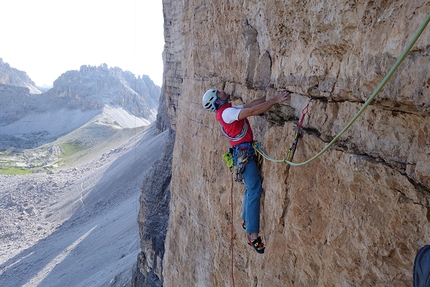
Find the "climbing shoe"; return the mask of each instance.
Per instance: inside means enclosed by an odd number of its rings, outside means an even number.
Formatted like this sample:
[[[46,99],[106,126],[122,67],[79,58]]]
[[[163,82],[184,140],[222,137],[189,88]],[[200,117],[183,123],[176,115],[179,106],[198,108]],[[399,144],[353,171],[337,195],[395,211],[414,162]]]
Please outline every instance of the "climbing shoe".
[[[246,229],[246,223],[247,222],[243,221],[242,226],[245,231]]]
[[[262,242],[261,238],[259,235],[256,239],[252,240],[251,239],[249,235],[248,237],[248,244],[251,246],[253,246],[257,253],[263,254],[264,252],[265,247],[263,243]]]

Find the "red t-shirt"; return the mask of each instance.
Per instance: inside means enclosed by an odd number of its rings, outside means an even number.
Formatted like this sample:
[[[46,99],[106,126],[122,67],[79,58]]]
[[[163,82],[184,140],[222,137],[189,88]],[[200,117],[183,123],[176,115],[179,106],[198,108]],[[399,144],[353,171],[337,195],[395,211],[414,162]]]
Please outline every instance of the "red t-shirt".
[[[220,123],[223,130],[224,135],[228,138],[231,145],[236,146],[242,143],[251,143],[253,140],[253,133],[249,123],[248,119],[246,118],[242,120],[235,120],[230,123],[225,122],[223,118],[223,112],[227,109],[237,109],[237,107],[232,107],[232,103],[228,103],[221,106],[216,112],[216,118]]]

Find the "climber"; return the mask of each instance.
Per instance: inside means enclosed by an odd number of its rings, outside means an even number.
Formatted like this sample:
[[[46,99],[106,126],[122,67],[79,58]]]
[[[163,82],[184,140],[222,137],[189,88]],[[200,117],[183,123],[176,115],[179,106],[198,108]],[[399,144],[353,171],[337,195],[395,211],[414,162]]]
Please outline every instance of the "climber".
[[[247,118],[250,116],[255,116],[265,112],[274,105],[290,98],[290,92],[278,92],[275,97],[268,100],[264,96],[249,103],[238,106],[233,106],[229,101],[231,95],[216,89],[210,89],[203,95],[202,104],[205,109],[209,111],[215,112],[216,118],[220,123],[222,132],[228,139],[232,146],[233,152],[234,164],[241,173],[246,189],[244,193],[242,216],[243,222],[242,226],[246,231],[249,245],[253,246],[258,253],[264,253],[265,247],[259,235],[260,202],[261,188],[261,179],[258,168],[256,158],[256,154],[252,145],[253,139],[253,133]]]

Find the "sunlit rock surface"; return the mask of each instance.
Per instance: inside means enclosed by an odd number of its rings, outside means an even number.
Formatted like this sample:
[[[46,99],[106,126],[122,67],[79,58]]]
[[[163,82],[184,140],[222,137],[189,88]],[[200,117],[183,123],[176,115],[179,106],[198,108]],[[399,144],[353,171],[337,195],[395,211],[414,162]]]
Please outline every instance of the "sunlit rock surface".
[[[165,31],[164,72],[164,90],[171,126],[177,132],[173,153],[170,210],[162,271],[164,286],[232,286],[231,270],[230,223],[233,218],[234,275],[236,286],[411,286],[413,260],[418,249],[429,242],[430,142],[429,127],[430,95],[430,27],[426,30],[376,99],[334,146],[310,164],[300,167],[264,161],[262,171],[264,191],[261,202],[261,234],[267,247],[264,255],[259,255],[246,244],[246,236],[240,225],[243,185],[234,184],[233,203],[230,202],[231,177],[222,160],[222,154],[229,147],[213,114],[203,111],[200,99],[206,90],[213,87],[232,93],[236,103],[246,102],[264,95],[272,97],[278,89],[293,91],[291,101],[274,107],[265,115],[251,120],[256,140],[261,142],[263,150],[273,158],[283,159],[293,139],[295,126],[306,103],[313,97],[293,162],[300,162],[313,157],[344,128],[384,77],[410,40],[430,9],[429,1],[286,1],[178,1],[164,0]]]

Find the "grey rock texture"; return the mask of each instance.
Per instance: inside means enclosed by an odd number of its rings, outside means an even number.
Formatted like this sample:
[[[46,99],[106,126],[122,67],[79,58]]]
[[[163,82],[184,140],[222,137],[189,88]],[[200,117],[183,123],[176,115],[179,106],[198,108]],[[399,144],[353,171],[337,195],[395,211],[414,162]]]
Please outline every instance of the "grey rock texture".
[[[142,117],[154,122],[160,94],[160,88],[157,86],[146,76],[136,78],[131,72],[123,71],[119,68],[108,68],[106,64],[98,66],[81,66],[80,70],[69,71],[61,75],[54,83],[53,88],[46,92],[45,96],[53,99],[57,104],[62,105],[69,109],[74,109],[78,108],[84,110],[101,108],[105,105],[120,106],[135,116]]]
[[[133,273],[132,284],[133,287],[146,287],[150,286],[155,287],[163,286],[163,261],[165,249],[165,241],[167,230],[169,214],[170,192],[170,184],[172,172],[172,163],[173,149],[175,141],[175,132],[171,130],[166,108],[164,101],[164,97],[161,97],[157,115],[157,120],[155,124],[159,132],[163,132],[169,130],[169,136],[162,152],[161,158],[154,163],[149,175],[144,181],[142,185],[142,190],[140,198],[140,209],[138,218],[141,252],[138,256],[136,268]]]
[[[24,71],[21,71],[15,68],[11,67],[8,63],[4,62],[2,58],[0,58],[0,84],[9,85],[28,88],[30,93],[35,94],[40,94],[41,92],[36,86],[35,84]]]

